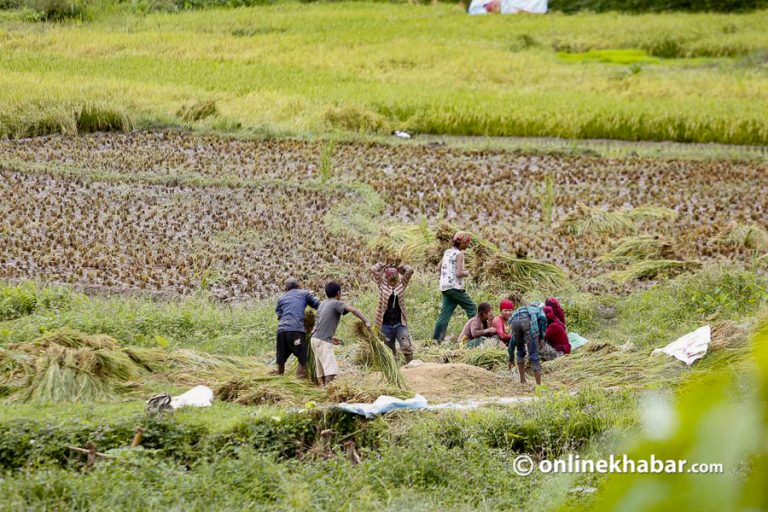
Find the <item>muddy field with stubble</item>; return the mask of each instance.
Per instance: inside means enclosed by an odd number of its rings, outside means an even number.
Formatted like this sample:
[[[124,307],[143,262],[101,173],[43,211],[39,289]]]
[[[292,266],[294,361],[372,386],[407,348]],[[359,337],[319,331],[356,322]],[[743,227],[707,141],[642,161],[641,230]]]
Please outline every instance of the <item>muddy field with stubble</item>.
[[[600,258],[630,237],[662,238],[665,259],[706,263],[723,259],[747,262],[767,251],[760,234],[768,222],[768,164],[752,162],[674,160],[658,158],[605,159],[600,157],[457,149],[435,146],[292,140],[242,140],[178,133],[142,132],[0,141],[0,277],[70,283],[84,287],[185,295],[203,287],[225,301],[268,296],[278,291],[281,280],[293,274],[314,288],[333,276],[354,287],[377,256],[370,248],[379,232],[395,225],[444,222],[478,233],[506,252],[559,265],[582,287],[590,287],[617,266]],[[614,225],[585,222],[605,214],[627,220]]]

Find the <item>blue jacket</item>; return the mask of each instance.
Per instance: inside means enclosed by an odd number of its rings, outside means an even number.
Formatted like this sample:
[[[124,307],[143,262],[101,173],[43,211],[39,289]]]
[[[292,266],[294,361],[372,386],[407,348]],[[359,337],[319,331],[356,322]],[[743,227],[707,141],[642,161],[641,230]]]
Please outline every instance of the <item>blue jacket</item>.
[[[543,308],[538,306],[529,305],[521,307],[515,311],[508,321],[510,325],[515,321],[520,320],[530,320],[530,335],[532,340],[536,341],[543,340],[547,325],[547,320]]]
[[[307,306],[317,309],[321,302],[309,291],[301,289],[292,289],[287,292],[277,301],[276,312],[279,321],[278,326],[278,332],[305,332],[304,321],[304,313]]]

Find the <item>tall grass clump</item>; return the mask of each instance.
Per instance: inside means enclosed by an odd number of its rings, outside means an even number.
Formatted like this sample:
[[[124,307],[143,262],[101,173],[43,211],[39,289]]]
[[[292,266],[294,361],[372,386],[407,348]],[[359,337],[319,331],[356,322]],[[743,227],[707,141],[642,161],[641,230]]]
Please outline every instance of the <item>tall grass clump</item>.
[[[126,132],[132,128],[132,121],[124,111],[110,106],[89,103],[75,109],[75,124],[78,133],[105,132],[115,131]]]

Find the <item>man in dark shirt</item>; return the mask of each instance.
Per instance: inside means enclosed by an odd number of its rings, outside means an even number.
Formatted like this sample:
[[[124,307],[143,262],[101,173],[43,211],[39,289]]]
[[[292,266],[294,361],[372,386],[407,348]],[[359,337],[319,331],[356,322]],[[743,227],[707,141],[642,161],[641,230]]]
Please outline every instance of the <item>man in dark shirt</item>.
[[[308,291],[300,288],[298,281],[294,278],[288,278],[285,284],[285,294],[277,301],[276,312],[279,321],[277,330],[276,353],[277,373],[283,375],[285,370],[285,363],[291,354],[295,355],[299,362],[296,376],[305,377],[308,348],[304,324],[304,314],[307,306],[317,309],[320,304],[319,300]]]

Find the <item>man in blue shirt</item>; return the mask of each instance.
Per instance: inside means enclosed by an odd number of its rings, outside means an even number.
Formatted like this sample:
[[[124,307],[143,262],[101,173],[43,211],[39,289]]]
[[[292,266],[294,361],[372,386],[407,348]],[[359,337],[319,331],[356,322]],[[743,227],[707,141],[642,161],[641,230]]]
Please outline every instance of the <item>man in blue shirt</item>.
[[[297,376],[306,377],[306,367],[308,350],[304,322],[305,310],[307,306],[317,309],[321,302],[309,291],[301,289],[298,282],[295,278],[288,278],[285,284],[285,294],[277,301],[276,312],[279,321],[277,330],[276,351],[277,374],[284,374],[286,361],[292,354],[296,356],[299,362],[297,370]]]

